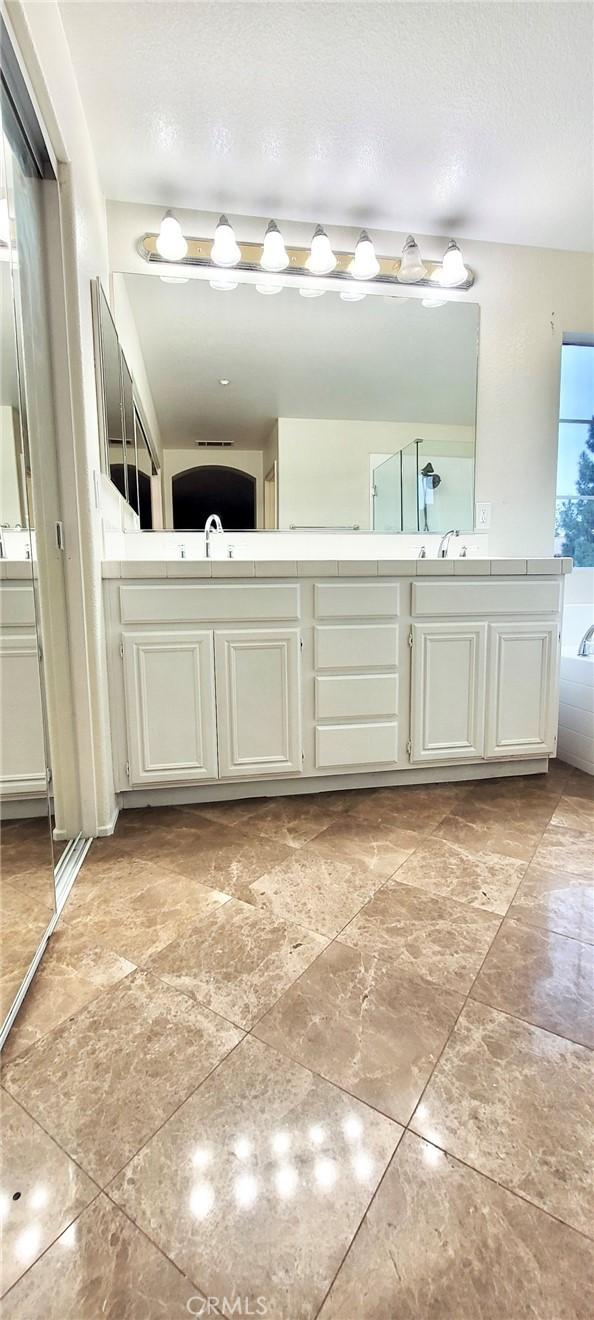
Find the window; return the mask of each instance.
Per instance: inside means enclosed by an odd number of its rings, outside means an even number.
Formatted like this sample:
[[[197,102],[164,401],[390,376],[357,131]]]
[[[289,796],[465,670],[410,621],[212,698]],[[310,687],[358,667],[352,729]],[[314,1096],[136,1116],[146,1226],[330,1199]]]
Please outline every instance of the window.
[[[559,435],[556,500],[555,554],[572,556],[576,567],[594,567],[594,344],[568,343],[562,346]]]

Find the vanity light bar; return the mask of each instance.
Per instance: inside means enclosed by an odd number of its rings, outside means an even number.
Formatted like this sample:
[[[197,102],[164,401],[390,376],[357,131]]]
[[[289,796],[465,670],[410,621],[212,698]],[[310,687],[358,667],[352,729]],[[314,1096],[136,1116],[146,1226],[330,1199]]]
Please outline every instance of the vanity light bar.
[[[411,257],[419,252],[412,238],[407,239],[403,251],[404,263],[403,278],[399,279],[401,260],[374,254],[377,264],[377,273],[356,274],[357,252],[365,254],[366,245],[370,240],[364,230],[354,252],[335,251],[336,265],[323,277],[339,283],[355,284],[357,278],[378,284],[436,289],[456,289],[462,291],[470,289],[475,281],[474,273],[464,265],[458,245],[452,242],[448,246],[445,263],[423,259],[422,267],[426,273],[421,277],[414,280]],[[212,270],[214,277],[222,280],[221,266],[212,260],[213,238],[198,238],[186,237],[187,253],[175,261],[175,265],[200,267]],[[231,277],[235,271],[262,272],[263,243],[237,241],[239,256],[229,273]],[[282,274],[316,279],[309,266],[311,255],[310,248],[286,245],[287,262]],[[161,255],[158,249],[158,234],[145,232],[137,244],[138,253],[149,263],[174,264]],[[447,278],[448,262],[457,279]]]

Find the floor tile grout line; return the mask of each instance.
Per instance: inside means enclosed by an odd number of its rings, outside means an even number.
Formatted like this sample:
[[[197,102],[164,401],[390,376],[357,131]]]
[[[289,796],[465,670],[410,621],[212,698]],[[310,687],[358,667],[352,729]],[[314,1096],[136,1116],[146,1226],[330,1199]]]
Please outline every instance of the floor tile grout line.
[[[535,1030],[542,1031],[562,1041],[567,1041],[568,1044],[576,1046],[594,1054],[594,1045],[589,1045],[550,1027],[546,1027],[532,1021],[497,1005],[492,1004],[487,1000],[474,996],[470,993],[471,1002],[478,1004],[514,1021],[518,1022]]]
[[[87,1204],[80,1209],[73,1219],[68,1222],[44,1248],[36,1258],[31,1261],[0,1297],[0,1306],[8,1296],[22,1281],[27,1275],[31,1273],[41,1261],[56,1245],[64,1233],[79,1221],[82,1215],[104,1194],[101,1188],[97,1187],[96,1193]]]
[[[27,1115],[31,1121],[39,1127],[46,1137],[48,1137],[67,1159],[72,1162],[83,1176],[96,1186],[99,1191],[103,1190],[99,1181],[84,1168],[77,1158],[70,1154],[56,1137],[45,1127],[43,1122],[31,1112],[23,1102],[22,1098],[8,1089],[3,1081],[0,1087]]]
[[[207,1299],[209,1293],[194,1279],[189,1276],[165,1250],[158,1241],[152,1237],[142,1225],[135,1220],[132,1216],[111,1194],[108,1189],[109,1185],[100,1192],[109,1200],[111,1206],[124,1216],[134,1229],[142,1235],[146,1240],[168,1263],[172,1265],[185,1282],[197,1290]],[[217,1309],[214,1314],[219,1315],[220,1313]],[[123,1316],[121,1320],[127,1320]]]
[[[149,1144],[162,1130],[166,1125],[179,1111],[200,1089],[213,1075],[221,1065],[229,1059],[244,1041],[248,1033],[244,1033],[240,1039],[213,1066],[201,1080],[175,1107],[163,1120],[154,1131],[148,1135],[130,1157],[126,1159],[123,1165],[119,1167],[115,1173],[111,1175],[106,1183],[101,1185],[101,1190],[107,1192],[108,1188],[123,1174],[128,1167]]]
[[[32,1042],[12,1058],[4,1066],[9,1068],[18,1061],[23,1059],[28,1054],[62,1027],[76,1018],[82,1011],[96,1003],[105,994],[116,988],[136,971],[141,970],[140,964],[133,964],[130,970],[126,972],[116,981],[108,985],[97,987],[97,992],[72,1012],[41,1034],[38,1039]],[[106,953],[115,952],[104,946]],[[6,1044],[10,1038],[9,1034]],[[124,961],[131,961],[129,958]]]
[[[570,1231],[577,1234],[589,1244],[594,1243],[594,1231],[591,1235],[575,1225],[570,1223],[535,1201],[520,1191],[499,1180],[492,1175],[463,1159],[450,1150],[439,1145],[407,1125],[405,1131],[418,1140],[424,1142],[442,1153],[444,1157],[457,1163],[523,1203],[530,1206],[539,1213]]]

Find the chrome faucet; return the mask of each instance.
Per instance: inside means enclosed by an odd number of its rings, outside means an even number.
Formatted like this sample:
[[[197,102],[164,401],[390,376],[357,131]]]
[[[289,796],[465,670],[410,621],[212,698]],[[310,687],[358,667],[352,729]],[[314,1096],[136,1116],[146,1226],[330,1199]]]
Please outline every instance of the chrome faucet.
[[[594,634],[594,624],[592,624],[585,633],[580,643],[577,654],[581,657],[586,657],[594,653],[594,643],[590,646],[590,642]]]
[[[206,558],[211,558],[211,552],[210,541],[212,532],[222,533],[224,529],[220,518],[218,514],[211,514],[207,519],[205,523],[205,552]]]
[[[437,554],[437,557],[443,559],[447,558],[450,538],[459,536],[459,531],[455,529],[451,529],[444,533],[440,541]]]

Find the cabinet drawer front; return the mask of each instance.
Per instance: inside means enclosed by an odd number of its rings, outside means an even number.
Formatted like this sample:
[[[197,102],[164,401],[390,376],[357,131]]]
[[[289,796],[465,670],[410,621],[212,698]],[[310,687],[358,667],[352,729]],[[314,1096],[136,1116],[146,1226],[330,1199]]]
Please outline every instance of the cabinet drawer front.
[[[330,583],[316,584],[314,590],[315,618],[378,618],[396,616],[398,612],[399,598],[399,588],[397,584],[368,581],[364,583]]]
[[[557,679],[558,625],[549,621],[500,623],[489,626],[488,683],[486,755],[492,757],[507,755],[533,755],[537,752],[553,752],[557,720]]]
[[[171,581],[165,584],[144,585],[132,584],[120,586],[120,605],[122,622],[131,624],[221,621],[245,622],[292,619],[299,619],[299,588],[297,584],[197,585],[193,583],[175,584]]]
[[[127,717],[130,784],[167,783],[217,777],[214,670],[212,632],[156,634],[125,634],[123,638],[125,692]]]
[[[318,670],[336,669],[343,671],[362,669],[393,668],[397,667],[398,648],[398,627],[394,625],[368,625],[315,627],[315,652],[316,666]]]
[[[415,617],[465,615],[469,616],[518,613],[522,615],[559,612],[562,586],[559,581],[531,580],[526,581],[436,582],[415,582],[412,589],[412,612]]]
[[[398,675],[340,675],[315,678],[315,713],[317,719],[369,719],[394,716],[398,713]]]
[[[382,723],[330,725],[316,728],[316,765],[318,769],[375,765],[391,766],[397,764],[398,752],[398,725],[396,721]]]
[[[299,633],[297,629],[263,630],[236,632],[217,630],[215,637],[219,755],[221,777],[295,773],[301,770]]]

